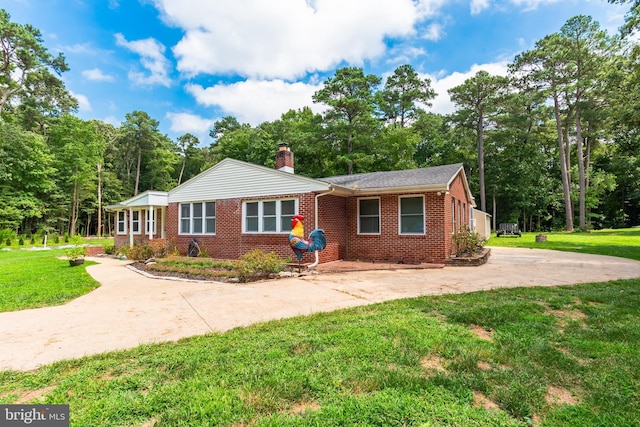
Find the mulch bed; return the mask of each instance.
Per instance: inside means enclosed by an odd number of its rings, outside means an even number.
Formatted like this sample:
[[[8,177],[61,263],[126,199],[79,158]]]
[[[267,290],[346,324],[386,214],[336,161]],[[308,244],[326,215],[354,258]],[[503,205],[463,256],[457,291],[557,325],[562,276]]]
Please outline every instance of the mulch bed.
[[[143,271],[151,275],[158,277],[169,277],[193,280],[210,281],[221,282],[228,283],[230,278],[225,276],[199,275],[181,272],[169,271],[157,271],[151,268],[146,264],[142,262],[137,262],[130,264],[130,267],[137,269],[135,270]]]

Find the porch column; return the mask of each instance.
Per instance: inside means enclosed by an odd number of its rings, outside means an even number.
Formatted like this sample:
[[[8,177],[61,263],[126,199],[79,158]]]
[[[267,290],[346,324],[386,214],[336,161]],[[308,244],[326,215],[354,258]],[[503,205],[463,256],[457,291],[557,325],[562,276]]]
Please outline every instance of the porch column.
[[[155,211],[154,206],[150,206],[148,212],[148,221],[149,225],[148,236],[150,241],[153,240],[154,229],[155,221]]]
[[[134,246],[133,226],[133,210],[131,207],[129,210],[129,244],[131,248]]]
[[[164,205],[161,209],[161,238],[165,239],[166,237],[166,208]]]

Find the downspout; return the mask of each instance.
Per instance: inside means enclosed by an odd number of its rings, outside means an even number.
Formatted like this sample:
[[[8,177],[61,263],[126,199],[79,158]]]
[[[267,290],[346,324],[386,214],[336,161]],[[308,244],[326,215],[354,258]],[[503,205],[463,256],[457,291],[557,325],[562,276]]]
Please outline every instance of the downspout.
[[[133,209],[129,207],[129,245],[131,249],[134,245],[133,226]]]
[[[315,197],[314,212],[314,216],[315,228],[316,230],[319,226],[318,211],[318,201],[319,197],[328,195],[332,194],[335,190],[335,188],[330,186],[331,190],[330,192],[317,194]],[[316,249],[315,254],[315,262],[309,265],[308,268],[312,268],[317,266],[319,263],[319,253]]]

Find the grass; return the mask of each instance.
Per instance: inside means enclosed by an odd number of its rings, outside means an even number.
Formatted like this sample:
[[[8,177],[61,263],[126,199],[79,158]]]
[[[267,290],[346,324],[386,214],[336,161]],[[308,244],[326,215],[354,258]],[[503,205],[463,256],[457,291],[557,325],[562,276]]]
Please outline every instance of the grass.
[[[64,255],[63,250],[32,251],[10,251],[2,250],[0,254],[0,312],[11,311],[58,305],[85,294],[96,288],[99,284],[86,272],[85,266],[93,264],[87,260],[83,266],[71,267],[66,259],[58,259]]]
[[[535,243],[535,236],[541,233],[523,233],[521,238],[511,236],[501,237],[491,237],[487,243],[488,246],[514,247],[544,249],[550,249],[564,251],[614,256],[632,259],[640,261],[640,228],[628,228],[630,229],[600,230],[585,233],[577,232],[573,233],[555,232],[544,233],[547,237],[547,242]]]
[[[214,334],[56,363],[31,372],[0,371],[0,403],[70,403],[71,426],[109,426],[132,425],[183,426],[242,425],[271,426],[392,426],[413,425],[436,426],[628,426],[640,424],[640,315],[640,279],[564,287],[507,289],[466,294],[416,298],[260,324],[220,334]]]

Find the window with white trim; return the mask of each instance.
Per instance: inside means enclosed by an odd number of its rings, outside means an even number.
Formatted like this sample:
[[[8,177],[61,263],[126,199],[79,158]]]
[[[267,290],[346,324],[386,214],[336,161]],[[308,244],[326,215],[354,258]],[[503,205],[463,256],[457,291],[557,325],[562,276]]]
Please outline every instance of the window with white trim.
[[[194,203],[181,203],[179,207],[179,221],[180,227],[179,234],[216,234],[216,206],[215,202],[196,202]]]
[[[140,234],[141,230],[140,223],[140,211],[136,210],[132,211],[132,226],[131,226],[133,234]]]
[[[118,211],[117,214],[117,233],[120,234],[126,234],[127,232],[127,220],[126,211]]]
[[[297,210],[297,199],[285,199],[281,200],[271,200],[243,202],[243,233],[289,233],[291,230],[291,220]]]
[[[418,196],[416,197],[400,197],[399,200],[399,234],[417,234],[421,235],[425,233],[424,196]]]
[[[366,198],[364,199],[358,199],[358,234],[380,234],[380,198]]]
[[[148,236],[149,235],[151,230],[151,234],[157,234],[156,231],[156,211],[153,209],[149,209],[147,210],[146,211],[145,232]]]

